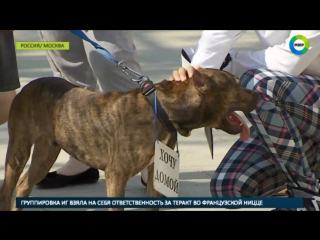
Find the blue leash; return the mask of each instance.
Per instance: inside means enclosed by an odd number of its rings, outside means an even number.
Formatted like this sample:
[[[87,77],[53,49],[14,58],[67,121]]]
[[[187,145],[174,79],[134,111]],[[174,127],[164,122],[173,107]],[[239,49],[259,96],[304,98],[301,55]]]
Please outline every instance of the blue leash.
[[[119,61],[116,60],[108,50],[104,48],[100,45],[97,43],[93,41],[89,38],[87,36],[82,30],[69,30],[75,35],[76,35],[82,39],[90,43],[95,47],[97,51],[109,60],[117,64],[118,66],[119,62]]]
[[[131,78],[132,81],[137,82],[139,83],[143,81],[142,78],[144,77],[146,77],[141,74],[129,68],[124,65],[124,61],[119,61],[115,59],[109,51],[96,42],[92,40],[81,30],[70,30],[70,32],[84,40],[92,44],[96,49],[99,53],[109,60],[117,64],[117,66],[121,68],[124,73],[128,76],[129,76],[128,71],[140,77],[142,79],[136,80],[138,79]]]

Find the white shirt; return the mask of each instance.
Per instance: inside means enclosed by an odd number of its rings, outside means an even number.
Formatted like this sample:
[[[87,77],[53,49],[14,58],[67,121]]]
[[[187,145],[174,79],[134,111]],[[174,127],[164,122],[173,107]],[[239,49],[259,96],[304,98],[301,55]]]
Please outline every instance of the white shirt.
[[[256,51],[245,51],[231,50],[232,46],[247,30],[204,30],[196,48],[195,53],[192,59],[191,65],[194,66],[198,65],[203,68],[220,68],[227,54],[230,53],[232,60],[224,70],[229,72],[239,77],[245,72],[250,69],[267,68],[273,70],[277,70],[292,75],[306,74],[320,77],[320,30],[255,30],[261,43],[265,49]],[[302,55],[296,55],[291,52],[289,46],[290,39],[296,35],[304,35],[309,41],[310,46],[308,51]]]

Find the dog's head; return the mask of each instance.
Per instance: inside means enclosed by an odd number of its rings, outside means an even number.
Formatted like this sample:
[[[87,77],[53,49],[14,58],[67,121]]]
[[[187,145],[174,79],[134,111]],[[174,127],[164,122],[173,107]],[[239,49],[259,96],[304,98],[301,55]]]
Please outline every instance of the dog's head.
[[[184,136],[189,136],[192,129],[204,127],[210,127],[222,130],[230,134],[237,134],[242,132],[245,123],[241,119],[234,111],[241,111],[244,113],[248,113],[254,110],[257,104],[258,98],[258,94],[251,90],[246,89],[240,86],[240,82],[238,78],[227,72],[215,69],[201,69],[194,72],[192,77],[183,82],[174,82],[171,90],[176,96],[176,100],[171,96],[171,109],[168,114],[179,133]]]

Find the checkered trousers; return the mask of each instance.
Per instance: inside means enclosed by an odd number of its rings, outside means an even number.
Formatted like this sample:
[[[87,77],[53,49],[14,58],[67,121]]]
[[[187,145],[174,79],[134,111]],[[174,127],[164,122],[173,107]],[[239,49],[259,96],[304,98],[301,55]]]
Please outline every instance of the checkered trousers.
[[[272,71],[265,69],[247,71],[241,78],[241,86],[260,92],[259,101],[256,109],[246,116],[252,124],[250,140],[243,142],[239,139],[232,147],[219,165],[211,182],[211,192],[213,197],[241,197],[268,196],[286,188],[286,185],[307,189],[317,193],[318,184],[316,178],[320,178],[320,78],[308,76],[289,76],[277,71]]]

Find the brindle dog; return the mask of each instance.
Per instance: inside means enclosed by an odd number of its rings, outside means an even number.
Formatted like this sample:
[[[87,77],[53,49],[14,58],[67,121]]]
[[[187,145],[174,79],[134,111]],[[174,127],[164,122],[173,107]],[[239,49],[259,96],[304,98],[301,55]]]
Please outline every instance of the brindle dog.
[[[11,210],[11,199],[16,185],[17,187],[16,197],[28,197],[36,184],[44,178],[56,160],[62,149],[88,166],[105,171],[106,185],[107,197],[124,197],[127,181],[148,166],[148,173],[147,196],[152,197],[158,197],[162,195],[153,189],[153,172],[154,164],[149,165],[155,152],[155,119],[154,110],[144,95],[137,89],[125,93],[115,92],[100,94],[75,86],[63,79],[54,77],[44,77],[31,82],[23,88],[13,101],[8,122],[9,136],[5,167],[5,176],[3,184],[0,190],[0,210]],[[164,80],[156,85],[157,97],[179,134],[186,137],[195,129],[205,127],[219,128],[231,134],[239,134],[241,127],[231,122],[230,117],[233,111],[251,112],[256,107],[258,96],[256,92],[241,87],[237,78],[226,72],[213,69],[202,69],[195,72],[193,77],[183,82],[170,81]],[[168,132],[159,121],[158,139],[173,149],[176,142],[176,135]],[[33,144],[34,148],[30,168],[23,177],[19,178],[28,160]],[[16,208],[14,203],[12,210],[22,210]],[[124,210],[118,208],[109,210]]]

